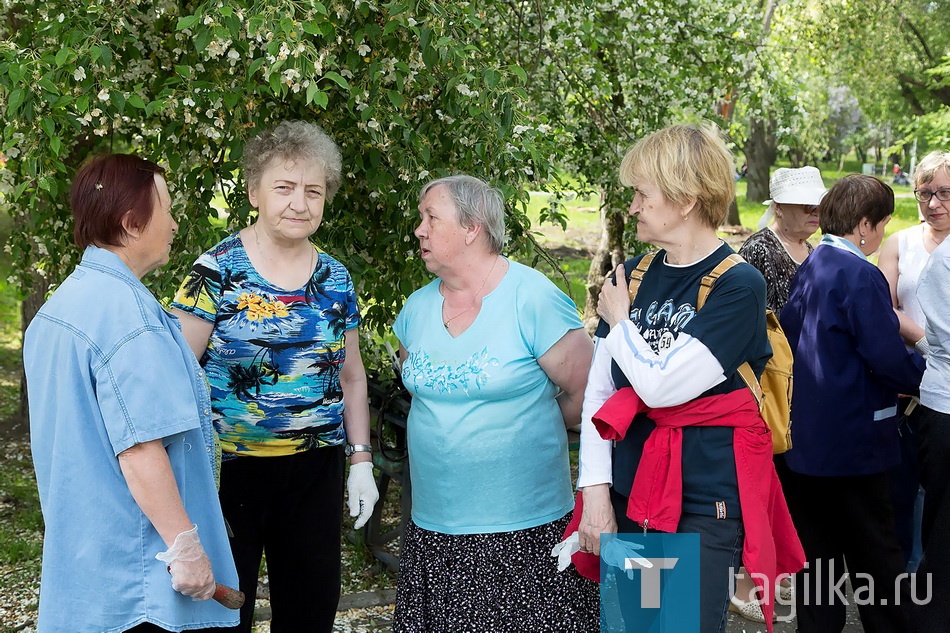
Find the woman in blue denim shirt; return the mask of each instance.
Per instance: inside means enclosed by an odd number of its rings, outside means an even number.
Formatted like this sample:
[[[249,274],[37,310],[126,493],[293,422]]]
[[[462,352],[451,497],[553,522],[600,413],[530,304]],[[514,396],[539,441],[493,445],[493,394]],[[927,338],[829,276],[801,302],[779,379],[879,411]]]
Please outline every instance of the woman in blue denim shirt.
[[[233,587],[238,581],[214,484],[216,459],[207,383],[173,316],[164,310],[139,279],[167,262],[177,225],[170,213],[170,199],[160,166],[129,154],[95,157],[78,170],[71,189],[76,244],[85,250],[81,263],[36,315],[24,337],[24,358],[30,405],[32,454],[46,528],[37,631],[121,632],[178,631],[234,625],[238,614],[213,601],[216,581]]]

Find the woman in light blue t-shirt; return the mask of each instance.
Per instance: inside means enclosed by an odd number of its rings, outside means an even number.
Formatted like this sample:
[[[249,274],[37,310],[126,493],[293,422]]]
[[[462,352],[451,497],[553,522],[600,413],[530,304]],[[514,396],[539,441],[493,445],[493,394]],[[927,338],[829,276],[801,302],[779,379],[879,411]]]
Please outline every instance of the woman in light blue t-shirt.
[[[401,560],[393,629],[398,633],[471,630],[488,631],[587,631],[599,629],[598,585],[579,576],[573,568],[559,573],[550,549],[560,541],[573,507],[566,427],[578,425],[592,346],[572,301],[541,273],[500,256],[504,240],[504,208],[500,192],[474,177],[458,175],[429,182],[420,193],[418,237],[422,261],[437,278],[411,295],[393,324],[399,340],[403,382],[413,397],[407,426],[412,487],[412,519],[407,525]]]

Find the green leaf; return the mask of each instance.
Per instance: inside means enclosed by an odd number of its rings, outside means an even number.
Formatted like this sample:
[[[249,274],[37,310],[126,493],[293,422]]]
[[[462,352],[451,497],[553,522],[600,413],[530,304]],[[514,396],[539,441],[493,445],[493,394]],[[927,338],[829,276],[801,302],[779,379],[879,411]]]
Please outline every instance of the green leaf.
[[[386,25],[383,30],[383,36],[387,36],[403,26],[399,20],[394,19],[390,19]]]
[[[387,95],[391,103],[397,108],[401,108],[405,102],[404,96],[398,92],[393,90],[388,90]]]
[[[323,31],[322,24],[316,22],[312,20],[305,20],[302,25],[305,33],[312,35],[324,35]]]
[[[118,91],[115,91],[110,94],[110,100],[115,106],[119,113],[123,113],[125,108],[126,100],[125,95]]]
[[[55,57],[55,63],[57,67],[62,67],[67,61],[72,51],[68,48],[63,47],[59,51]]]
[[[306,94],[305,101],[308,105],[313,102],[315,95],[319,92],[321,92],[317,83],[311,82],[308,86],[306,90]]]
[[[320,91],[316,93],[315,92],[312,102],[314,105],[325,109],[328,104],[328,96],[324,91]]]
[[[89,96],[85,94],[79,96],[76,100],[76,106],[77,110],[81,113],[85,113],[88,109],[89,105]]]
[[[209,30],[201,30],[196,36],[194,41],[195,43],[195,47],[198,52],[202,52],[206,49],[210,42],[213,33]]]
[[[61,151],[62,142],[59,136],[55,136],[51,138],[50,147],[52,151],[55,156],[59,156]]]
[[[522,82],[527,82],[527,74],[520,66],[512,64],[508,66],[508,69],[520,78]]]
[[[25,90],[21,89],[16,89],[11,92],[8,99],[7,114],[9,116],[13,116],[25,100],[26,96]]]
[[[112,65],[113,61],[113,53],[111,49],[107,46],[100,46],[102,64],[107,67]]]
[[[52,111],[56,111],[61,110],[73,102],[73,97],[69,95],[61,95],[54,100],[50,107]]]
[[[495,88],[499,82],[501,78],[501,74],[495,70],[491,69],[486,69],[483,74],[484,80],[486,84],[489,88]]]
[[[47,136],[51,138],[55,135],[55,124],[51,117],[43,117],[40,122],[40,125],[44,132],[46,132]]]
[[[338,73],[334,71],[327,71],[323,76],[323,78],[329,79],[337,84],[342,88],[350,92],[350,87],[348,83],[345,78]]]
[[[252,62],[248,69],[247,73],[249,77],[253,76],[257,72],[261,65],[265,63],[265,58],[259,57]]]
[[[141,96],[137,94],[132,94],[128,99],[128,103],[133,107],[139,109],[145,109],[146,105],[145,101]]]
[[[47,92],[56,95],[60,94],[59,88],[50,76],[49,74],[45,75],[38,81],[38,85],[42,88]]]
[[[176,28],[177,31],[181,31],[187,29],[189,29],[197,23],[199,19],[199,15],[188,15],[190,16],[179,17]]]
[[[26,69],[24,65],[13,63],[11,63],[8,72],[10,79],[13,84],[19,83],[26,71]]]

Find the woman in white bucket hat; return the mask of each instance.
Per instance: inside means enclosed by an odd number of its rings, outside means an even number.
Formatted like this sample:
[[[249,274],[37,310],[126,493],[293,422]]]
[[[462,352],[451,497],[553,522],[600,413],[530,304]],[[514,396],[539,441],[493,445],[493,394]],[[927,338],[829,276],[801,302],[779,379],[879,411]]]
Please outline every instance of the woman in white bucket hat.
[[[814,248],[806,241],[818,228],[817,206],[826,191],[818,169],[810,166],[798,168],[780,168],[775,171],[770,180],[771,199],[764,203],[769,205],[759,224],[759,231],[750,236],[739,251],[740,255],[759,270],[765,278],[767,287],[766,306],[779,316],[788,298],[790,281],[801,263]]]
[[[759,223],[759,231],[749,237],[739,251],[740,255],[761,272],[766,282],[766,305],[778,316],[788,299],[790,283],[800,265],[814,248],[806,241],[819,227],[817,207],[826,190],[818,168],[808,166],[799,168],[778,168],[770,179],[770,199],[765,202],[768,206]],[[759,603],[750,597],[755,585],[741,569],[736,579],[736,591],[731,601],[730,610],[751,621],[764,622],[764,617]],[[789,604],[792,597],[790,582],[784,581],[781,590],[780,598],[784,604]],[[780,456],[775,459],[777,473],[782,477],[784,462]]]

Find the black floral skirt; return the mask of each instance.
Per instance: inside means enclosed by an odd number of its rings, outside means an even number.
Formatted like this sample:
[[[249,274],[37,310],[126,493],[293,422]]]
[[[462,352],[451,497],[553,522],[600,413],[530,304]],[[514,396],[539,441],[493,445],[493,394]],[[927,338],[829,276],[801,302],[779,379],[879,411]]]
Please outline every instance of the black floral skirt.
[[[534,528],[502,533],[451,535],[427,531],[408,521],[400,561],[393,631],[399,633],[486,633],[596,632],[600,630],[599,585],[579,575],[573,566],[558,573],[556,557],[551,556],[551,550],[561,539],[570,518],[569,514],[562,519]]]

